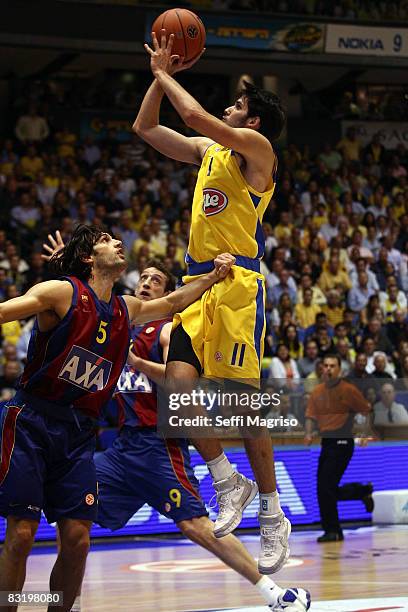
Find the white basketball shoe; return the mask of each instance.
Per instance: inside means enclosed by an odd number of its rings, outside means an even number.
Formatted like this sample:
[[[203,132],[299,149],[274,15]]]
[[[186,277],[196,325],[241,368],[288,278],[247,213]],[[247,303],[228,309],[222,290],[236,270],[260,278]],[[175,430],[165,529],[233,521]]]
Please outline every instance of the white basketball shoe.
[[[258,487],[256,483],[239,473],[235,472],[232,476],[227,479],[213,483],[216,491],[216,498],[219,509],[218,515],[214,525],[214,533],[215,537],[220,538],[225,536],[230,533],[238,526],[242,519],[243,511],[252,501],[258,493]]]
[[[311,605],[311,597],[309,592],[301,588],[288,588],[280,595],[276,604],[268,606],[272,612],[305,612],[309,610]]]
[[[291,523],[285,516],[283,512],[276,515],[271,516],[259,514],[259,518],[261,539],[261,551],[258,562],[258,569],[261,574],[272,574],[280,570],[289,558],[290,551],[288,541],[291,530]]]

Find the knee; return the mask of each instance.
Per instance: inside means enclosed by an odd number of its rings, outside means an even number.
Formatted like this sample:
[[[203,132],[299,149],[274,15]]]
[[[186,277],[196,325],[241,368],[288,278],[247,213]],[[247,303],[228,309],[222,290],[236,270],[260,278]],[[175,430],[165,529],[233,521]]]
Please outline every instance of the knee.
[[[213,523],[204,517],[182,521],[178,525],[179,529],[185,537],[198,544],[204,546],[209,544],[215,537],[213,533]]]
[[[5,543],[5,548],[13,557],[24,558],[28,556],[31,550],[34,541],[35,531],[28,525],[17,525],[7,536]]]
[[[90,541],[89,528],[82,526],[77,526],[71,528],[63,533],[61,533],[61,554],[65,556],[69,556],[70,559],[78,561],[86,558],[90,547]]]

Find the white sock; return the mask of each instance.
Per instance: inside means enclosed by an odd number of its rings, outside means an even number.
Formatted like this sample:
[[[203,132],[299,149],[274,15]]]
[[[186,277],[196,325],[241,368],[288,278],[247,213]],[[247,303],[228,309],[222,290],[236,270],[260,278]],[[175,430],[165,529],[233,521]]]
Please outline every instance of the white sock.
[[[279,495],[277,491],[271,493],[259,493],[260,509],[260,514],[267,515],[275,515],[281,513],[281,508],[279,499]]]
[[[73,605],[71,609],[71,612],[81,612],[81,597],[79,594],[75,599]]]
[[[234,471],[229,461],[224,452],[220,456],[213,460],[207,462],[207,465],[213,478],[214,482],[219,482],[219,481],[228,479],[229,477],[233,475]]]
[[[267,576],[263,576],[255,585],[258,590],[265,601],[269,605],[276,605],[278,598],[278,596],[285,591],[277,585],[271,578]]]

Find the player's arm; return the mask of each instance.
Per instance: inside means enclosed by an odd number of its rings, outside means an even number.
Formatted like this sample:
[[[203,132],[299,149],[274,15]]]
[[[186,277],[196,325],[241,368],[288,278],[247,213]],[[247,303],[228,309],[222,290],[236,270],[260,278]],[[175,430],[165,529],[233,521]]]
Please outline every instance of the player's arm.
[[[0,324],[26,318],[47,311],[54,311],[61,318],[67,313],[72,301],[73,289],[71,285],[68,281],[62,281],[52,280],[39,283],[31,288],[23,295],[9,300],[0,304]]]
[[[170,36],[167,45],[164,30],[160,47],[155,36],[152,32],[153,50],[147,44],[145,47],[151,57],[151,69],[159,84],[186,125],[212,140],[222,145],[233,149],[241,154],[247,159],[262,167],[268,166],[271,172],[275,159],[275,155],[271,144],[265,137],[255,130],[247,128],[233,128],[206,111],[171,75],[171,52],[174,36]]]
[[[160,344],[162,348],[164,363],[159,363],[144,359],[136,355],[131,348],[129,352],[128,363],[138,371],[143,373],[150,379],[160,386],[164,386],[165,380],[165,363],[167,359],[172,323],[170,322],[163,326],[160,335]]]
[[[183,310],[189,305],[201,297],[201,295],[215,283],[226,277],[230,270],[231,266],[235,263],[235,258],[231,255],[226,253],[218,256],[214,261],[215,268],[210,273],[203,275],[184,286],[163,297],[145,302],[133,296],[123,296],[128,308],[130,320],[140,324],[170,316]]]
[[[200,165],[203,154],[205,150],[211,143],[209,139],[201,137],[187,137],[159,123],[160,108],[163,95],[163,91],[157,80],[155,79],[146,94],[132,128],[141,138],[162,154],[179,161]]]

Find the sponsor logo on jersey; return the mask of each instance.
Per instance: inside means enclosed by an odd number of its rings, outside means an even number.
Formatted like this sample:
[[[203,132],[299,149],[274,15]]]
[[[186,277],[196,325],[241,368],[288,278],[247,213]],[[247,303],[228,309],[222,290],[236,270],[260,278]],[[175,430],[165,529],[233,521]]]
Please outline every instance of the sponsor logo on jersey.
[[[151,382],[147,376],[143,373],[137,371],[133,369],[128,366],[126,366],[122,371],[116,387],[116,392],[125,393],[135,393],[133,392],[152,393],[152,386]]]
[[[220,351],[216,351],[218,352],[215,352],[214,356],[215,360],[219,362],[220,361],[221,361],[223,357],[221,352]]]
[[[77,345],[73,345],[57,378],[64,380],[89,392],[95,392],[100,391],[105,388],[108,383],[110,374],[112,367],[112,362],[103,358],[99,355]]]
[[[226,208],[228,202],[228,198],[226,194],[219,190],[212,188],[207,188],[203,190],[203,210],[204,214],[208,217],[219,213]]]

